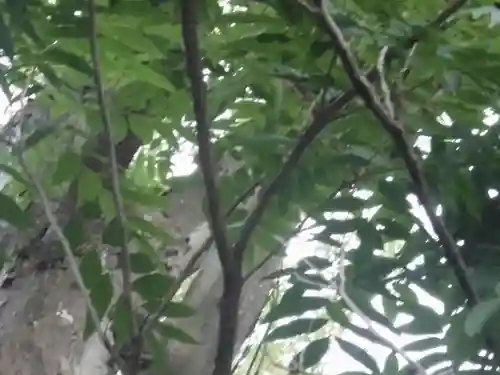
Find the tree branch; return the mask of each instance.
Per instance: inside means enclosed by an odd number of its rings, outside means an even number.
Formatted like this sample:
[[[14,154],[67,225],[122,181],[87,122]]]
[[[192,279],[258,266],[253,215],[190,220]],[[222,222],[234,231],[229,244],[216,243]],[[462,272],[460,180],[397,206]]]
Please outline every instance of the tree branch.
[[[231,260],[233,257],[229,250],[225,230],[225,225],[222,217],[219,200],[219,195],[216,182],[216,175],[212,156],[210,140],[210,127],[206,103],[206,87],[203,80],[202,67],[197,32],[197,5],[195,0],[182,1],[182,33],[185,47],[186,61],[186,69],[191,82],[191,91],[193,102],[193,108],[196,121],[197,138],[199,150],[199,161],[207,196],[208,210],[208,218],[217,248],[221,254],[221,263],[226,264],[230,268],[234,262]]]
[[[413,149],[406,140],[402,125],[389,115],[377,96],[371,84],[361,72],[355,58],[349,49],[348,45],[340,29],[331,16],[326,5],[326,0],[321,0],[321,13],[328,27],[330,36],[347,74],[354,88],[363,100],[367,108],[371,110],[388,134],[392,137],[393,141],[405,164],[415,188],[415,192],[427,215],[435,231],[444,250],[445,256],[452,267],[457,278],[459,285],[466,296],[468,306],[478,305],[480,299],[470,280],[469,272],[465,262],[454,240],[441,219],[435,212],[432,204],[430,191],[425,176],[422,171],[418,157],[414,154]],[[457,3],[465,3],[463,0]]]
[[[281,170],[270,184],[263,191],[257,206],[246,222],[242,229],[238,242],[234,245],[234,249],[236,258],[241,258],[243,253],[250,238],[261,219],[271,199],[285,181],[297,163],[303,153],[313,141],[330,122],[339,116],[339,111],[358,95],[356,90],[349,90],[331,102],[325,107],[320,108],[316,113],[312,122],[302,135]],[[409,37],[404,46],[407,49],[411,48],[424,37],[424,31],[436,27],[440,27],[456,12],[468,1],[466,0],[455,0],[442,12],[421,31]],[[389,63],[397,57],[395,49],[389,48],[386,54],[386,63]],[[373,81],[377,79],[377,68],[373,67],[367,74],[367,79]],[[318,12],[312,8],[301,1],[301,2],[309,11]],[[326,30],[329,31],[328,24],[325,24]],[[320,20],[325,21],[322,17]]]
[[[193,108],[196,121],[197,138],[199,150],[199,161],[206,191],[208,210],[208,219],[222,267],[223,279],[223,293],[220,304],[218,341],[213,375],[230,375],[234,349],[234,345],[238,323],[238,313],[239,303],[242,287],[242,272],[241,263],[236,261],[233,253],[228,245],[225,227],[220,208],[218,191],[216,183],[216,174],[213,164],[210,143],[210,127],[206,103],[206,87],[203,79],[201,58],[197,33],[197,17],[198,5],[196,0],[185,0],[181,1],[182,34],[185,48],[186,60],[186,69],[191,82],[191,91],[193,102]]]
[[[50,206],[50,202],[40,179],[36,174],[32,172],[28,166],[24,157],[23,151],[24,142],[21,141],[19,145],[13,144],[7,139],[2,138],[1,140],[11,147],[13,152],[17,157],[20,166],[26,175],[29,182],[33,184],[40,199],[43,210],[50,226],[61,244],[67,262],[70,270],[75,278],[75,281],[83,295],[86,307],[89,311],[90,318],[95,327],[96,332],[112,359],[125,374],[128,375],[126,364],[119,358],[116,359],[112,357],[113,351],[113,346],[110,340],[106,335],[101,325],[101,321],[90,297],[88,289],[86,287],[75,256],[72,251],[71,246]],[[36,71],[34,68],[28,77],[26,85],[20,95],[20,102],[24,103],[30,84],[34,77]],[[21,108],[19,123],[23,124],[25,120],[26,114]]]
[[[135,337],[138,329],[137,323],[133,312],[130,256],[128,246],[128,240],[124,207],[120,189],[119,178],[118,165],[115,146],[114,146],[111,122],[105,99],[100,67],[97,29],[96,24],[96,17],[95,0],[88,0],[88,8],[90,28],[90,34],[89,38],[90,42],[91,55],[93,63],[95,87],[102,120],[104,129],[104,134],[109,143],[109,149],[111,169],[112,187],[112,193],[113,199],[116,209],[117,218],[123,232],[123,241],[122,248],[120,252],[120,265],[122,272],[123,294],[126,305],[130,312],[131,318],[131,337]]]
[[[239,239],[232,247],[232,253],[227,254],[228,258],[234,257],[234,270],[238,274],[237,283],[231,284],[225,282],[225,286],[220,308],[221,308],[219,334],[219,344],[215,364],[214,375],[223,375],[230,374],[233,349],[237,326],[238,305],[241,292],[242,283],[241,266],[243,254],[254,231],[260,222],[271,200],[279,190],[293,171],[305,151],[328,124],[339,116],[339,111],[358,95],[355,90],[350,90],[320,109],[314,112],[312,122],[305,130],[280,171],[270,183],[261,193],[257,205],[246,221],[241,231]],[[189,51],[187,47],[191,43],[197,47],[195,9],[194,0],[183,0],[183,33],[186,45],[186,53],[188,62],[193,51]],[[202,88],[193,93],[193,99],[198,98],[202,111],[196,116],[198,128],[201,120],[206,122],[206,113],[204,98],[205,92],[201,76],[201,69],[193,69],[192,77],[198,77],[198,85]],[[429,26],[441,25],[451,15],[459,9],[466,1],[460,0],[455,5],[439,15]],[[409,38],[405,47],[410,48],[422,38],[423,34],[419,33]],[[389,49],[386,59],[390,61],[396,58],[395,50]],[[367,76],[374,81],[377,77],[377,71],[374,67]],[[202,165],[210,163],[210,159],[203,156],[201,146],[200,153]],[[195,56],[200,54],[195,48]],[[196,65],[201,65],[198,57]],[[208,134],[208,126],[204,129]],[[206,165],[206,169],[211,170]]]

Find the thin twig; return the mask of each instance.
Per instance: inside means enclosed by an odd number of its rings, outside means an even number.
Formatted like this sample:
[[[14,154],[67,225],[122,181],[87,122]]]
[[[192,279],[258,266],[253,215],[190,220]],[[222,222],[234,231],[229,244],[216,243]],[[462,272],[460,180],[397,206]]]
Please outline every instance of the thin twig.
[[[83,294],[86,306],[89,311],[90,317],[95,327],[97,333],[107,351],[111,354],[113,351],[113,346],[101,327],[101,321],[97,312],[93,304],[88,291],[86,287],[76,259],[71,248],[71,246],[50,206],[49,200],[41,182],[37,175],[31,172],[25,160],[23,152],[22,141],[20,146],[13,145],[13,153],[17,154],[18,162],[26,175],[28,180],[34,185],[41,201],[44,212],[51,227],[60,242],[70,269],[78,286]],[[20,102],[23,103],[36,70],[33,69],[27,80],[25,87],[20,95]],[[22,125],[25,120],[25,113],[21,108],[19,122]],[[121,369],[125,368],[123,363],[118,359],[118,364]]]
[[[210,143],[210,127],[206,103],[206,86],[203,80],[201,57],[197,32],[198,23],[197,16],[199,6],[195,0],[185,0],[181,1],[182,34],[186,57],[186,68],[191,84],[191,93],[193,101],[193,108],[196,121],[197,139],[199,151],[199,161],[205,186],[208,209],[208,220],[222,267],[223,279],[223,294],[220,303],[218,341],[213,373],[217,375],[230,375],[238,322],[238,311],[242,285],[241,264],[236,261],[233,253],[228,245],[227,240],[225,224],[221,214],[218,191],[216,181],[216,171],[213,165]]]
[[[122,271],[123,295],[125,303],[131,315],[131,337],[135,337],[138,331],[137,322],[133,311],[130,255],[128,247],[128,240],[126,222],[126,217],[120,188],[118,166],[116,152],[113,140],[113,131],[104,93],[104,86],[102,80],[99,56],[98,37],[96,22],[96,17],[95,0],[88,0],[88,8],[90,28],[90,34],[89,38],[94,71],[94,77],[100,111],[104,129],[104,133],[109,142],[109,148],[112,183],[112,195],[116,210],[117,218],[123,232],[123,242],[120,253],[120,266]]]
[[[73,253],[69,242],[65,236],[62,229],[58,223],[57,219],[51,209],[49,200],[46,194],[39,178],[29,170],[20,149],[18,157],[19,163],[29,180],[34,185],[39,196],[46,216],[50,224],[61,244],[65,254],[70,269],[74,275],[76,283],[84,295],[84,298],[92,320],[96,328],[97,332],[104,344],[107,350],[111,353],[113,347],[101,328],[100,324],[100,320],[96,311],[93,305],[79,269],[79,266]]]
[[[380,86],[383,95],[383,99],[384,105],[389,114],[391,118],[395,118],[395,111],[393,103],[391,97],[391,91],[386,79],[386,73],[385,69],[386,67],[386,63],[387,53],[389,49],[388,46],[384,46],[381,50],[377,63],[377,68],[379,76]]]

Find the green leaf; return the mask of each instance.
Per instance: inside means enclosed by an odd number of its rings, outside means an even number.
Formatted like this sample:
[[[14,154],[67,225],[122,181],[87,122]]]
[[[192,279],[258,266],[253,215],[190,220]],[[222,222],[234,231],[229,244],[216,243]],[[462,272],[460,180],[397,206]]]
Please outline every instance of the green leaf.
[[[151,352],[153,359],[153,366],[155,373],[159,374],[163,372],[165,368],[168,368],[168,359],[165,353],[166,340],[161,340],[152,332],[145,332],[145,338],[146,342],[149,348],[151,348]]]
[[[8,58],[13,59],[14,55],[14,43],[12,38],[11,31],[4,21],[4,17],[0,15],[0,50],[3,50],[5,56],[10,57]]]
[[[121,225],[119,218],[114,218],[106,227],[103,233],[102,239],[103,243],[112,246],[116,247],[120,247],[124,246],[124,240],[125,238],[124,229]]]
[[[330,342],[330,338],[322,338],[313,341],[308,344],[301,352],[296,355],[296,359],[297,358],[301,359],[301,369],[307,369],[314,366],[318,364],[327,352],[329,348]]]
[[[447,72],[444,72],[443,82],[444,80],[443,89],[447,92],[451,94],[456,94],[460,88],[460,87],[462,83],[462,77],[460,73],[456,71],[446,71]]]
[[[443,340],[440,339],[436,337],[429,337],[423,339],[406,344],[403,348],[405,351],[425,351],[427,350],[436,348],[442,345],[443,345]]]
[[[98,203],[104,218],[105,222],[112,221],[116,216],[116,206],[113,198],[113,194],[110,190],[106,190],[102,189],[98,196]]]
[[[223,79],[219,81],[212,87],[211,87],[207,96],[209,103],[208,108],[210,108],[209,118],[214,119],[226,110],[227,110],[228,106],[233,104],[235,98],[242,95],[245,89],[248,85],[248,80],[247,78],[248,72],[243,71],[233,76],[227,76]]]
[[[500,298],[495,298],[489,300],[483,301],[478,304],[472,308],[465,321],[465,331],[469,336],[473,336],[479,333],[483,328],[485,324],[500,308]]]
[[[142,81],[150,84],[159,88],[164,89],[169,92],[175,91],[175,87],[173,85],[165,76],[146,66],[141,64],[129,62],[129,67],[130,73],[132,73]]]
[[[110,305],[113,295],[113,288],[109,274],[103,272],[98,253],[94,250],[87,250],[80,263],[79,268],[81,274],[85,285],[89,290],[89,294],[92,304],[100,318],[103,317]],[[84,337],[87,337],[96,330],[95,324],[94,324],[88,311],[87,310],[86,323],[84,330]]]
[[[122,345],[128,342],[132,336],[131,330],[133,317],[126,301],[123,294],[121,294],[113,308],[111,316],[112,324],[112,329],[114,336],[114,342],[118,345]]]
[[[56,168],[52,177],[52,182],[57,185],[70,180],[76,177],[80,172],[83,166],[83,164],[80,155],[70,151],[69,151],[60,156]]]
[[[85,242],[86,238],[84,222],[81,215],[74,215],[66,225],[64,228],[64,234],[71,246],[74,251],[81,245]]]
[[[384,249],[384,242],[380,233],[371,222],[364,221],[359,223],[357,233],[360,240],[364,246],[369,246],[373,249]]]
[[[96,199],[99,195],[103,188],[101,180],[98,174],[86,168],[85,168],[79,177],[78,182],[78,199],[80,203],[92,201]]]
[[[267,342],[289,338],[303,334],[307,334],[312,333],[320,329],[326,325],[328,321],[326,319],[318,318],[314,319],[304,318],[300,318],[302,319],[297,319],[276,328],[263,340]]]
[[[196,312],[194,309],[184,303],[171,301],[166,305],[165,312],[165,316],[172,318],[183,318],[191,316]]]
[[[383,374],[386,375],[395,375],[399,374],[399,365],[397,357],[395,353],[391,353],[387,358],[384,367]]]
[[[349,342],[337,337],[336,339],[341,349],[348,354],[355,360],[363,365],[370,370],[375,374],[380,374],[380,371],[376,362],[368,353],[361,348]]]
[[[113,288],[109,274],[106,273],[101,275],[94,275],[95,279],[93,287],[90,291],[89,295],[93,305],[99,317],[103,317],[107,310],[112,300],[113,294]]]
[[[191,336],[187,333],[181,329],[171,324],[165,323],[157,323],[156,327],[157,327],[162,336],[169,340],[173,340],[188,344],[198,344],[198,342]]]
[[[27,137],[23,143],[23,150],[25,151],[30,149],[34,147],[51,135],[55,132],[56,128],[55,126],[52,126],[48,127],[42,127],[37,129],[31,134]]]
[[[160,240],[168,243],[168,242],[172,241],[172,238],[164,228],[162,228],[153,222],[142,218],[132,216],[127,219],[131,229],[141,232],[148,235],[157,240]]]
[[[5,164],[0,164],[0,172],[3,172],[8,174],[17,181],[27,187],[30,187],[30,183],[22,176],[22,174],[15,169]]]
[[[392,323],[386,316],[375,309],[372,304],[372,300],[376,296],[360,288],[354,287],[351,283],[347,283],[346,288],[346,293],[358,308],[371,320],[382,325],[390,330],[396,334],[400,334],[397,329],[393,327]]]
[[[341,326],[345,326],[350,323],[349,322],[349,318],[345,312],[344,309],[344,304],[340,301],[336,301],[327,306],[327,312],[329,316],[332,320],[333,321],[341,325]]]
[[[131,271],[134,273],[150,273],[156,270],[156,266],[154,264],[152,260],[147,254],[143,253],[132,253],[130,255]]]
[[[146,301],[154,302],[163,298],[169,294],[170,288],[174,285],[174,281],[171,277],[158,273],[152,273],[154,274],[145,275],[140,277],[133,282],[133,287],[134,291],[141,295]]]
[[[70,52],[64,50],[58,47],[52,47],[47,49],[45,53],[45,57],[50,61],[61,63],[89,77],[93,77],[93,70],[89,64],[85,60],[78,56]]]
[[[271,310],[264,319],[265,322],[271,322],[285,317],[294,316],[298,316],[308,311],[321,309],[329,304],[329,299],[321,297],[300,296],[296,296],[296,298],[290,298],[290,295],[284,295],[279,304],[272,308]]]
[[[92,249],[85,252],[80,262],[79,268],[85,285],[88,289],[92,289],[94,287],[96,280],[94,277],[96,275],[102,275],[103,271],[100,258],[96,250]]]
[[[366,207],[367,203],[365,200],[351,196],[339,196],[341,197],[336,197],[328,201],[328,202],[325,206],[325,211],[340,212],[354,212]]]
[[[360,223],[360,219],[352,219],[342,220],[332,219],[325,223],[326,227],[325,231],[331,235],[334,234],[346,234],[351,232],[355,232],[358,228]]]
[[[434,352],[423,357],[419,359],[419,362],[424,369],[430,368],[439,364],[442,364],[449,361],[449,356],[445,353],[438,353]],[[410,373],[415,367],[411,364],[406,364],[400,371],[400,373]]]
[[[428,306],[422,305],[416,300],[411,299],[413,294],[406,293],[406,297],[401,306],[398,306],[400,312],[406,313],[416,318],[411,321],[398,327],[398,329],[402,332],[414,334],[437,334],[441,332],[443,328],[445,320],[434,310]],[[403,291],[402,287],[398,291],[404,292]]]
[[[138,136],[141,140],[143,144],[149,144],[152,140],[159,121],[137,116],[129,116],[129,125],[132,132]]]
[[[13,199],[6,195],[0,192],[0,220],[3,220],[15,227],[23,229],[29,227],[31,220],[27,212],[21,209]]]

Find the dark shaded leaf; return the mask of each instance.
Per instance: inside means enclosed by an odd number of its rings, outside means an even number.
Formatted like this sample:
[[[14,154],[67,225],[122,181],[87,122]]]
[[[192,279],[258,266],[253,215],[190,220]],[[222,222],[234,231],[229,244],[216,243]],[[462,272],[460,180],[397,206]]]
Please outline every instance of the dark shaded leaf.
[[[324,307],[328,305],[329,301],[327,298],[317,297],[301,296],[297,296],[297,298],[287,298],[291,295],[284,295],[279,304],[272,308],[270,312],[266,316],[264,319],[265,322],[269,322],[277,320],[285,317],[294,316],[298,316],[308,311],[317,310]]]
[[[367,368],[372,371],[373,374],[379,374],[380,371],[376,362],[368,353],[361,348],[349,342],[337,337],[336,339],[341,349],[348,354],[354,359],[363,365]]]
[[[166,306],[165,310],[165,314],[167,317],[176,318],[183,318],[191,316],[196,312],[194,309],[184,303],[171,301]]]
[[[56,62],[61,63],[89,77],[93,77],[93,70],[89,64],[82,58],[72,53],[57,47],[53,47],[48,49],[45,54],[47,58]]]
[[[37,129],[30,135],[25,139],[23,146],[24,151],[28,150],[34,147],[44,140],[49,136],[55,133],[56,128],[53,126],[49,127],[42,127],[38,129]]]
[[[264,339],[266,343],[267,342],[278,340],[285,339],[304,334],[312,333],[320,329],[326,325],[328,321],[325,319],[318,318],[316,319],[309,319],[303,318],[301,319],[297,319],[276,328]]]
[[[368,204],[365,200],[351,196],[339,196],[341,197],[336,197],[329,201],[324,209],[328,211],[339,212],[354,212],[363,208]]]
[[[151,257],[144,253],[132,253],[130,255],[131,271],[134,273],[150,273],[156,270],[156,267],[152,261]]]
[[[80,215],[74,215],[66,225],[64,229],[64,234],[71,246],[74,251],[78,249],[78,247],[84,243],[86,239],[86,235],[85,231],[84,222]]]
[[[173,285],[173,281],[171,277],[158,273],[152,273],[154,274],[145,275],[140,277],[133,282],[133,289],[139,294],[147,301],[153,301],[157,300],[162,299],[167,296],[170,289]]]
[[[122,293],[118,299],[116,303],[113,307],[112,314],[111,313],[113,335],[115,344],[119,345],[123,345],[128,342],[132,336],[131,330],[133,317],[124,297]]]
[[[110,245],[110,246],[121,247],[124,245],[124,228],[122,227],[118,218],[114,218],[106,227],[103,233],[102,239],[103,243]]]
[[[316,365],[317,365],[324,356],[329,349],[330,339],[328,338],[320,338],[322,339],[315,340],[309,343],[301,352],[296,355],[297,358],[302,359],[302,369],[307,369]]]
[[[465,321],[465,331],[469,336],[473,336],[479,333],[483,328],[485,324],[500,308],[500,298],[495,298],[481,302],[472,308],[467,317]]]
[[[53,175],[52,180],[55,185],[59,184],[70,180],[76,177],[80,172],[83,166],[82,160],[80,156],[75,153],[70,151],[65,153],[60,157]]]
[[[391,353],[387,358],[384,367],[383,374],[386,375],[395,375],[399,374],[399,365],[397,357],[395,353]]]
[[[3,54],[11,59],[14,57],[14,43],[12,37],[11,32],[9,28],[4,21],[3,15],[0,15],[0,51],[3,51]]]
[[[169,340],[173,340],[188,344],[197,344],[197,342],[194,338],[184,331],[177,327],[171,324],[163,323],[158,323],[156,326],[163,337]]]
[[[31,220],[27,212],[21,209],[13,199],[6,195],[0,192],[0,220],[3,220],[15,227],[20,228],[26,228],[31,224]]]
[[[403,349],[406,351],[425,351],[430,349],[434,349],[440,346],[445,344],[442,339],[440,339],[436,337],[429,337],[416,341],[412,342],[404,346]]]
[[[15,169],[5,164],[0,164],[0,172],[3,172],[8,174],[17,181],[24,185],[25,186],[29,188],[30,184],[22,175],[22,174]]]

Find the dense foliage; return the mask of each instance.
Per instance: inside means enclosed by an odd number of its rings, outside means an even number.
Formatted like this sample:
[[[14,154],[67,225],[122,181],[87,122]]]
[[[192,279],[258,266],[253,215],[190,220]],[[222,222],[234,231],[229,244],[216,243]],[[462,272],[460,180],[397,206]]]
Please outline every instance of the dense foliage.
[[[303,373],[315,367],[325,355],[326,364],[336,363],[329,346],[336,341],[341,349],[373,373],[397,374],[396,356],[417,356],[425,370],[445,363],[457,372],[496,372],[500,346],[499,219],[498,191],[500,171],[498,117],[500,82],[498,7],[489,1],[389,1],[351,0],[326,2],[330,16],[341,31],[360,68],[373,85],[375,105],[349,68],[320,1],[302,0],[214,1],[197,1],[198,29],[214,155],[230,155],[244,165],[235,174],[218,180],[221,217],[255,182],[265,187],[283,175],[244,254],[243,268],[246,273],[271,254],[285,250],[285,242],[305,227],[312,233],[311,246],[302,250],[299,261],[269,276],[287,287],[265,310],[259,325],[273,324],[261,341],[267,343],[286,339],[296,343],[310,333],[307,346],[293,359],[290,373]],[[98,314],[102,314],[111,301],[112,285],[92,249],[85,248],[84,223],[88,217],[102,217],[106,224],[101,239],[111,246],[123,245],[123,228],[117,212],[108,165],[102,161],[108,150],[99,135],[107,130],[101,117],[102,101],[94,99],[96,67],[91,52],[92,27],[86,0],[0,0],[0,84],[12,107],[30,95],[34,102],[50,108],[50,113],[14,117],[4,128],[0,168],[12,178],[0,194],[0,219],[26,231],[36,224],[27,212],[32,202],[39,199],[40,186],[53,201],[77,186],[78,211],[63,229],[80,262],[79,268]],[[165,233],[137,213],[138,204],[150,212],[169,203],[163,191],[182,187],[183,178],[172,176],[173,156],[198,141],[192,102],[192,80],[185,66],[185,5],[176,0],[95,0],[100,67],[114,141],[118,145],[117,164],[127,172],[119,178],[127,218],[126,231],[139,245],[140,251],[129,256],[131,272],[143,275],[131,285],[148,303],[152,313],[175,283],[155,250],[175,238],[175,233]],[[393,350],[382,369],[370,352],[331,333],[335,326]],[[410,345],[397,349],[365,324],[352,319],[354,313],[397,334],[420,335]],[[227,220],[229,242],[238,242],[247,213],[236,210]],[[118,300],[114,328],[127,338],[127,300]],[[442,314],[420,303],[415,287],[442,301]],[[166,340],[190,341],[191,337],[171,326],[161,325]],[[178,301],[166,311],[176,317],[191,313],[188,307]],[[248,355],[239,369],[257,373],[260,367]],[[404,140],[392,133],[384,116],[404,128]],[[263,361],[263,345],[252,345],[248,352]],[[395,326],[397,315],[404,313],[414,318]],[[303,152],[293,153],[285,174],[283,164],[297,145]],[[377,297],[384,309],[377,309],[369,302]],[[17,127],[21,127],[21,139],[14,140]],[[377,109],[384,108],[386,115],[374,115]],[[405,160],[405,151],[417,156]],[[411,170],[415,160],[420,174]],[[7,262],[13,254],[2,254]]]

